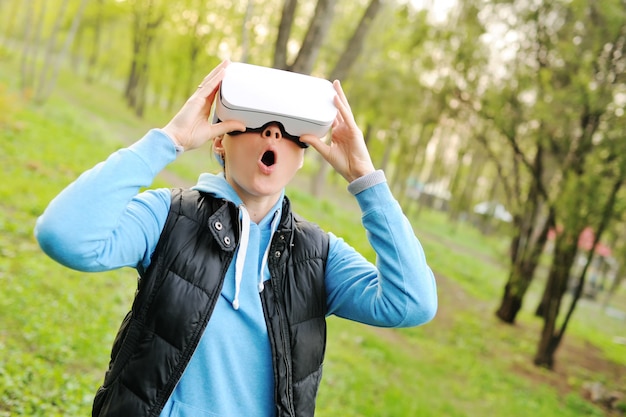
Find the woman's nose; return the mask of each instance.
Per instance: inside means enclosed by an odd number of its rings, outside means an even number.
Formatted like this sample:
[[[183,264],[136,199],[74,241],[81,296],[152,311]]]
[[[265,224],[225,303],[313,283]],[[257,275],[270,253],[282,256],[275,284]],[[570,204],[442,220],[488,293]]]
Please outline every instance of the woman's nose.
[[[266,127],[264,131],[262,132],[262,136],[268,138],[281,139],[282,137],[282,133],[279,127],[275,125],[271,125],[267,127]]]

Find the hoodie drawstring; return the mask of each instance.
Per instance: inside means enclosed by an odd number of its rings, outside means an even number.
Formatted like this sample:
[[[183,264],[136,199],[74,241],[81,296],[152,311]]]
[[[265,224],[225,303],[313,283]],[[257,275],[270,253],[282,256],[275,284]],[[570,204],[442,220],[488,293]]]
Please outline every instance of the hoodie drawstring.
[[[251,219],[247,210],[242,204],[239,207],[241,226],[241,236],[235,266],[235,293],[232,305],[235,310],[239,310],[239,296],[242,279],[249,240]],[[267,266],[268,259],[271,243],[281,217],[279,209],[274,214],[271,226],[271,234],[263,256],[259,275],[258,292],[262,292],[264,288],[264,272]]]
[[[235,267],[235,294],[232,305],[235,310],[239,310],[239,295],[246,255],[249,241],[250,227],[250,220],[249,213],[243,205],[239,205],[239,210],[241,217],[241,234],[239,247]]]

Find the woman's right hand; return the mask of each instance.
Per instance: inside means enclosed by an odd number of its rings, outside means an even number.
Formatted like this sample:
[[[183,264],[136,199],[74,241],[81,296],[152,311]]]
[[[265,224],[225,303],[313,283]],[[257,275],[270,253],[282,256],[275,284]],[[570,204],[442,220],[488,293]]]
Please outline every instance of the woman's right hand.
[[[181,146],[185,151],[197,148],[215,137],[234,131],[244,131],[246,127],[243,123],[233,120],[225,121],[214,124],[209,120],[212,105],[216,96],[226,68],[230,62],[226,59],[216,67],[205,77],[196,90],[172,119],[162,130],[173,140],[176,145]]]

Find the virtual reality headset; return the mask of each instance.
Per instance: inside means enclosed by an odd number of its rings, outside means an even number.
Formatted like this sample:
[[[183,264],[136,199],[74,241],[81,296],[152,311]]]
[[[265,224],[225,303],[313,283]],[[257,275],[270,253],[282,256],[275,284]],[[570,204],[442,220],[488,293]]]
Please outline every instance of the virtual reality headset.
[[[255,131],[262,131],[268,124],[277,123],[280,127],[283,136],[294,141],[303,148],[309,146],[299,141],[302,134],[311,134],[322,138],[329,130],[337,114],[337,109],[332,101],[336,93],[331,81],[320,78],[282,70],[248,64],[234,62],[227,65],[216,102],[213,121],[236,120],[243,122],[247,128],[246,132]],[[232,132],[235,134],[244,132]]]

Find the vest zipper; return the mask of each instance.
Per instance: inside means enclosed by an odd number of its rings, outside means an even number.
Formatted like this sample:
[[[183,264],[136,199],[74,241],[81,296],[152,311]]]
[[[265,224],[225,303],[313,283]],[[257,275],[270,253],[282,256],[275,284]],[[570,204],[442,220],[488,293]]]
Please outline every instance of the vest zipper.
[[[290,415],[295,417],[295,413],[292,394],[292,389],[291,382],[293,378],[293,374],[291,368],[290,363],[287,357],[288,352],[290,353],[289,347],[287,344],[287,339],[286,335],[288,332],[285,328],[286,324],[281,311],[281,304],[278,302],[276,302],[277,308],[278,318],[280,325],[280,332],[282,345],[284,354],[283,358],[287,372],[287,376],[286,380],[289,409]],[[281,300],[278,296],[278,291],[274,280],[271,280],[273,290],[276,300]]]

